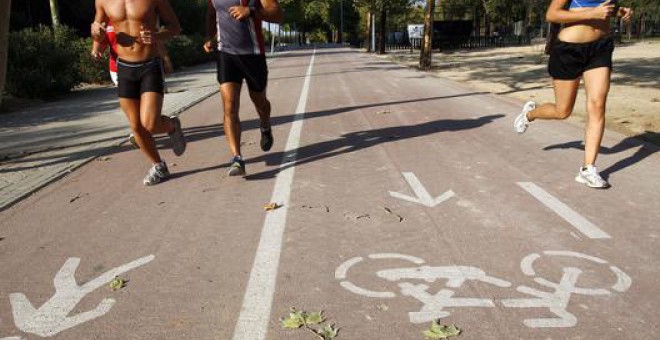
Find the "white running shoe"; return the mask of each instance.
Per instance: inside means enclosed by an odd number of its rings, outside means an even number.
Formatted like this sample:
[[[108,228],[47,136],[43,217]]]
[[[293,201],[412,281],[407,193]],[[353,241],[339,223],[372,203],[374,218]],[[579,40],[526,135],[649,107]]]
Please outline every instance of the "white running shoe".
[[[520,114],[516,118],[514,122],[514,129],[517,133],[521,134],[525,132],[531,122],[528,119],[527,114],[532,111],[536,108],[536,103],[532,101],[527,101],[524,105]]]
[[[148,186],[152,186],[162,182],[168,179],[170,175],[169,171],[165,162],[161,162],[161,163],[153,165],[149,170],[143,181],[144,185]]]
[[[610,187],[609,183],[600,176],[596,167],[592,165],[589,165],[585,167],[581,167],[575,179],[577,182],[585,184],[589,187],[593,188],[597,188],[604,189]]]

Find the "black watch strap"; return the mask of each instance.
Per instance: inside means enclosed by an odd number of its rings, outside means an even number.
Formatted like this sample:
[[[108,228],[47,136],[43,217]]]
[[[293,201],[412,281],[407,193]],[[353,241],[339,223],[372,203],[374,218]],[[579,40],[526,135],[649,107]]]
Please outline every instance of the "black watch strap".
[[[249,7],[250,12],[249,15],[250,17],[255,18],[256,14],[256,7]]]

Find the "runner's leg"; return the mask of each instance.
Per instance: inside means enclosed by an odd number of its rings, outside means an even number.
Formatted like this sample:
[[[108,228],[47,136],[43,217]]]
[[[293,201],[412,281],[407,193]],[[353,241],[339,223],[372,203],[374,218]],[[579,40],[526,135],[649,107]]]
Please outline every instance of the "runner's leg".
[[[141,113],[140,117],[142,125],[153,135],[164,133],[170,133],[174,131],[174,126],[172,123],[171,118],[161,115],[163,100],[163,95],[156,92],[146,92],[141,95],[140,112]]]
[[[610,79],[611,71],[609,67],[601,67],[585,71],[584,76],[585,88],[587,96],[587,110],[588,116],[585,131],[585,154],[584,165],[594,165],[598,156],[605,126],[605,115],[607,98],[610,87]]]
[[[562,80],[554,79],[553,83],[555,95],[555,103],[548,103],[538,106],[535,110],[531,111],[526,115],[530,122],[536,119],[566,119],[572,114],[575,103],[580,82],[580,78],[573,80]]]
[[[267,129],[271,127],[270,116],[271,118],[271,104],[266,95],[266,91],[261,92],[257,92],[249,91],[251,99],[254,104],[260,118],[260,128]]]
[[[154,165],[161,162],[161,158],[156,150],[154,142],[151,133],[142,125],[140,111],[140,99],[120,98],[120,105],[122,110],[123,110],[129,121],[130,127],[133,132],[136,141],[140,148]]]
[[[224,112],[224,123],[223,125],[225,134],[229,145],[230,151],[234,157],[241,155],[240,143],[241,139],[241,130],[239,114],[240,101],[241,83],[227,82],[220,85],[221,99],[222,97]]]

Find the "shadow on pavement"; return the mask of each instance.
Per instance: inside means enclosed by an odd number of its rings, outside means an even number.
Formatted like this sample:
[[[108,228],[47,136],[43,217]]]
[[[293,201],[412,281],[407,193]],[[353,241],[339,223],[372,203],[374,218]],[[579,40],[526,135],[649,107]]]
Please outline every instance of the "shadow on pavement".
[[[606,179],[612,174],[627,168],[647,158],[658,151],[658,146],[650,145],[646,144],[645,141],[649,142],[660,143],[660,133],[647,131],[638,135],[626,138],[613,147],[601,147],[600,154],[614,154],[635,148],[639,148],[634,154],[619,161],[606,169],[601,170],[601,176]],[[585,150],[582,141],[572,141],[566,143],[551,145],[542,149],[544,150],[567,149],[571,148],[574,149]]]
[[[304,120],[325,117],[361,109],[374,107],[424,102],[489,94],[488,92],[470,92],[466,93],[446,96],[429,97],[395,101],[373,103],[337,108],[321,111],[305,113]],[[401,127],[391,128],[381,132],[397,135],[404,139],[414,137],[409,129],[419,129],[418,133],[429,134],[445,131],[460,130],[464,128],[456,128],[456,125],[463,126],[467,129],[481,126],[487,122],[482,122],[478,120],[468,120],[462,121],[442,120],[411,127]],[[211,138],[224,136],[221,123],[210,125],[185,128],[187,142],[192,143]],[[247,160],[248,164],[263,161],[270,165],[279,165],[284,156],[282,152],[267,154],[257,158]],[[173,178],[177,178],[198,173],[215,170],[230,165],[226,163],[220,165],[173,174]],[[270,120],[273,126],[285,125],[294,121],[296,115],[275,116]],[[259,128],[260,124],[259,119],[252,119],[241,122],[242,130],[246,131]],[[353,141],[349,134],[336,142],[343,146],[346,141]],[[381,130],[375,130],[360,133],[370,134],[377,133]],[[504,116],[502,114],[497,116],[488,116],[493,120]],[[274,176],[279,170],[271,174],[261,174],[265,176]],[[323,144],[326,149],[336,144]],[[479,126],[470,126],[474,122],[478,122]],[[246,178],[250,179],[258,179],[253,175]],[[447,126],[433,127],[435,124]],[[286,141],[279,141],[278,143],[286,144]],[[323,152],[333,151],[332,148]],[[316,151],[311,155],[317,155]],[[380,140],[377,144],[384,142]],[[301,164],[298,160],[296,164]]]
[[[321,142],[305,146],[289,152],[279,152],[248,160],[249,163],[264,161],[269,165],[278,165],[283,160],[296,158],[296,160],[278,168],[246,176],[247,180],[257,180],[273,178],[282,170],[294,166],[298,166],[336,156],[362,150],[386,143],[431,135],[443,132],[453,132],[478,128],[492,122],[496,119],[504,117],[504,115],[491,115],[472,119],[461,119],[457,120],[445,119],[428,122],[415,125],[394,127],[355,132],[343,135],[339,138],[334,140]]]

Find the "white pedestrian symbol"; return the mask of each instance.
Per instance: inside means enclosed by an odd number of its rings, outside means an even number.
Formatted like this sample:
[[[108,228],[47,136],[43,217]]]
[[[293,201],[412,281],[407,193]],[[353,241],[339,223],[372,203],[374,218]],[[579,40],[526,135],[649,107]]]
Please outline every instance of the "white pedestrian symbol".
[[[456,297],[456,290],[462,287],[468,281],[478,282],[504,288],[513,286],[510,282],[487,274],[480,268],[469,266],[443,266],[435,267],[423,265],[425,261],[417,257],[399,254],[372,254],[367,257],[372,260],[387,259],[403,260],[414,263],[416,267],[397,268],[381,270],[375,273],[377,277],[392,282],[397,282],[401,296],[411,297],[422,303],[421,310],[409,313],[409,320],[413,323],[423,323],[449,316],[450,312],[446,308],[473,307],[496,307],[496,303],[493,299],[480,297]],[[525,325],[531,328],[564,327],[574,327],[577,323],[577,319],[567,308],[572,294],[595,296],[611,295],[611,291],[624,292],[629,288],[632,282],[629,276],[613,265],[608,268],[616,277],[616,282],[609,289],[601,288],[584,288],[576,286],[582,271],[575,267],[563,267],[563,277],[556,283],[536,275],[533,265],[542,255],[532,254],[525,257],[521,262],[521,269],[525,275],[532,277],[535,282],[552,291],[544,291],[522,285],[517,287],[516,291],[532,296],[531,298],[515,298],[498,300],[502,306],[512,308],[546,308],[557,317],[527,319],[523,321]],[[397,296],[394,292],[375,291],[355,285],[347,279],[349,270],[366,259],[357,257],[348,260],[338,267],[335,273],[336,279],[341,280],[340,285],[353,293],[374,298],[393,298]],[[566,257],[590,261],[603,266],[608,263],[599,258],[579,253],[566,251],[547,251],[542,253],[548,257]],[[434,294],[429,291],[432,287],[423,283],[416,283],[413,281],[424,281],[428,283],[439,281],[445,286]]]
[[[54,279],[55,294],[37,310],[23,293],[14,293],[9,295],[15,323],[18,329],[24,332],[38,335],[42,337],[49,337],[76,326],[104,315],[110,310],[115,303],[115,299],[105,298],[99,303],[95,309],[72,316],[68,316],[80,301],[89,293],[109,283],[117,276],[148,263],[154,259],[155,255],[150,255],[110,270],[93,280],[79,287],[75,278],[75,272],[80,262],[80,258],[69,258],[56,275]]]

